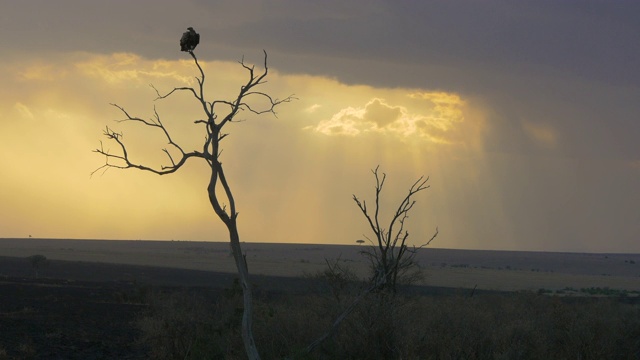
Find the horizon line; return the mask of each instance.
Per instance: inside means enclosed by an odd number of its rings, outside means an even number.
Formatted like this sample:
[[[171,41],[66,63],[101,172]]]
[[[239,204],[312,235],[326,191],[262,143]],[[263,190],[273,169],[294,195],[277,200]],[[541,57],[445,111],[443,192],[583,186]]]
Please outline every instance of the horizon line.
[[[640,255],[640,252],[589,251],[551,250],[525,250],[503,249],[483,249],[461,248],[450,248],[433,246],[422,248],[425,250],[440,250],[463,251],[492,252],[514,252],[537,253],[574,254],[631,255]],[[38,237],[0,237],[0,241],[7,240],[40,240],[63,241],[111,241],[116,242],[120,241],[139,242],[183,242],[206,243],[228,243],[228,241],[204,240],[181,240],[171,239],[167,240],[157,239],[109,239],[87,238],[60,238]],[[291,242],[268,242],[240,241],[244,244],[286,245],[328,246],[352,246],[356,247],[363,246],[372,246],[370,245],[339,243],[313,243]]]

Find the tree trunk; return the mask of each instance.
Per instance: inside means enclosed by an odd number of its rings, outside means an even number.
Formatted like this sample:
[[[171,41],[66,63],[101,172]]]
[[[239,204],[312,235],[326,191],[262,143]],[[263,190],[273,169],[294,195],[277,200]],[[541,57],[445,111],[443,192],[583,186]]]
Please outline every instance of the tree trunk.
[[[208,188],[208,192],[211,205],[218,216],[226,226],[229,232],[229,238],[232,251],[243,293],[243,312],[241,332],[246,354],[250,360],[259,360],[260,358],[253,336],[252,329],[252,295],[247,264],[242,251],[236,220],[237,214],[231,193],[223,173],[221,165],[216,159],[212,164],[212,172]],[[231,204],[230,216],[220,204],[215,191],[216,185],[219,179],[220,179],[227,195],[228,199]]]
[[[237,268],[243,293],[243,306],[242,329],[242,337],[246,353],[250,360],[259,360],[260,358],[253,336],[252,329],[252,296],[251,285],[249,281],[248,267],[245,259],[243,255],[238,232],[236,222],[236,218],[234,215],[227,224],[226,222],[229,231],[231,248]]]

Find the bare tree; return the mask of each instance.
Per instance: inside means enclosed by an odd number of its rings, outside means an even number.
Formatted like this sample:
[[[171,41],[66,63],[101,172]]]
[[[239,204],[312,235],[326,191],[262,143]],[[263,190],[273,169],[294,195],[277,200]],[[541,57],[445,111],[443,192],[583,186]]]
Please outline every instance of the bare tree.
[[[411,185],[408,193],[400,203],[392,217],[387,228],[382,227],[380,220],[380,197],[386,178],[385,172],[380,177],[379,166],[372,170],[376,181],[375,190],[375,207],[372,212],[367,206],[366,202],[353,195],[353,199],[364,215],[374,235],[374,239],[364,236],[372,244],[368,249],[360,252],[369,259],[372,271],[371,284],[379,284],[378,290],[391,290],[394,294],[397,290],[398,280],[407,275],[412,268],[416,267],[415,258],[417,250],[427,246],[438,236],[438,228],[429,240],[417,246],[408,246],[407,241],[410,233],[405,229],[405,223],[409,216],[410,211],[416,203],[412,196],[430,187],[427,183],[429,179],[422,176]]]
[[[204,127],[204,142],[201,149],[188,152],[173,140],[155,108],[153,119],[145,119],[131,115],[121,106],[112,103],[125,117],[118,122],[133,122],[161,132],[168,142],[170,150],[166,148],[162,149],[168,159],[168,164],[156,168],[137,163],[131,160],[123,139],[123,134],[107,127],[104,132],[107,139],[117,143],[117,152],[113,153],[102,145],[94,151],[105,156],[105,164],[92,172],[105,171],[110,168],[127,169],[133,168],[161,175],[171,174],[177,171],[191,158],[198,158],[206,161],[211,171],[207,190],[209,199],[215,213],[228,229],[230,244],[243,292],[242,339],[249,359],[260,359],[252,334],[252,295],[247,264],[241,246],[237,223],[238,212],[231,189],[226,177],[220,160],[221,150],[220,143],[229,134],[222,131],[226,124],[239,121],[235,117],[244,110],[257,115],[268,113],[276,115],[275,109],[280,104],[289,102],[295,98],[290,96],[280,100],[258,89],[265,81],[268,74],[267,53],[264,53],[263,71],[256,71],[254,66],[247,65],[243,60],[238,63],[248,72],[248,81],[242,85],[235,99],[207,101],[204,96],[205,74],[194,52],[189,51],[199,72],[196,87],[177,87],[163,95],[152,85],[157,95],[156,100],[164,100],[178,92],[186,92],[191,94],[204,114],[204,119],[195,120],[194,124]],[[221,186],[224,194],[220,196],[215,190]],[[255,102],[263,104],[262,108],[256,107]]]
[[[367,285],[337,317],[327,331],[319,337],[297,356],[303,357],[313,351],[325,341],[336,333],[343,322],[369,294],[376,292],[385,295],[389,289],[392,294],[396,293],[399,280],[410,280],[410,271],[416,267],[415,256],[418,250],[429,245],[438,235],[438,228],[429,240],[420,245],[410,247],[407,243],[409,234],[405,227],[405,223],[409,216],[410,211],[417,202],[412,198],[417,193],[430,187],[427,183],[429,178],[420,177],[410,188],[408,193],[402,201],[392,216],[388,228],[382,228],[380,221],[380,197],[386,178],[386,174],[379,175],[378,166],[372,171],[376,179],[375,196],[375,208],[371,214],[365,200],[361,201],[357,196],[353,195],[354,200],[366,218],[375,236],[375,240],[365,236],[371,244],[369,249],[360,251],[370,262],[372,273],[371,279],[367,281]],[[389,325],[392,321],[393,304],[385,297],[380,296],[379,308],[369,310],[376,313],[378,326],[383,329],[382,334],[379,339],[380,353],[384,358],[393,358],[393,350],[389,355],[388,350],[393,348],[393,328]],[[346,277],[349,271],[340,265],[339,259],[332,263],[325,259],[328,268],[322,274],[338,288],[331,288],[338,301],[337,290],[344,286],[343,279],[350,281],[354,279]],[[363,244],[365,240],[357,240],[357,244]]]

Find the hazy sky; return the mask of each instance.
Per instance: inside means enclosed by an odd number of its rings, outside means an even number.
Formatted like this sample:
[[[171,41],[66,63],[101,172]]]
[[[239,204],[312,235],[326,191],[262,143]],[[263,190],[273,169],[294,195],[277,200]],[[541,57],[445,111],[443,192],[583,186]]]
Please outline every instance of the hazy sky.
[[[198,149],[204,136],[192,121],[202,117],[195,102],[186,93],[155,103],[151,83],[161,91],[194,84],[196,69],[187,54],[179,51],[178,39],[190,25],[202,35],[196,52],[206,71],[208,100],[232,98],[247,77],[237,61],[262,64],[262,48],[269,52],[270,78],[265,90],[279,98],[294,94],[299,100],[278,108],[278,117],[243,114],[245,121],[228,125],[222,160],[236,197],[242,241],[253,242],[352,243],[370,233],[352,198],[352,193],[372,202],[374,181],[370,170],[378,165],[388,176],[382,202],[387,217],[419,175],[429,176],[431,188],[419,194],[408,227],[413,244],[427,240],[437,226],[441,230],[434,247],[563,251],[640,252],[640,1],[304,1],[296,0],[274,1],[18,1],[0,0],[0,237],[29,237],[126,239],[227,240],[226,233],[207,200],[207,166],[195,160],[176,174],[160,176],[135,170],[113,170],[90,178],[89,174],[105,160],[91,151],[100,145],[105,125],[121,130],[135,160],[157,166],[162,160],[163,138],[135,124],[114,122],[123,116],[108,103],[117,103],[136,116],[150,118],[155,104],[164,123],[186,149]]]

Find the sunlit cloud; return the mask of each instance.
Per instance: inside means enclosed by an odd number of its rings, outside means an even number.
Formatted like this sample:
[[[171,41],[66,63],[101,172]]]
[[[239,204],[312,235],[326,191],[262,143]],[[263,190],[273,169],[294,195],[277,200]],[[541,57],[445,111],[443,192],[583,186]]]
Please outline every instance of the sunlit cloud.
[[[331,117],[331,119],[321,121],[315,128],[307,127],[307,129],[312,129],[326,135],[341,135],[354,136],[373,128],[374,124],[364,122],[364,117],[365,109],[349,107],[348,108],[342,109]]]
[[[54,71],[60,69],[54,69],[52,64],[46,64],[38,63],[36,64],[32,64],[28,66],[23,70],[18,73],[19,77],[25,80],[48,81],[52,81],[59,80],[65,77],[69,73],[65,70],[61,71]]]
[[[112,84],[126,82],[136,82],[140,81],[147,82],[151,80],[167,79],[176,81],[183,84],[188,84],[193,82],[193,77],[180,74],[178,70],[183,67],[193,65],[185,61],[171,61],[159,60],[151,61],[142,59],[140,56],[128,53],[118,53],[116,54],[101,56],[93,56],[86,60],[75,64],[75,67],[85,76],[95,78],[100,78],[106,82]]]
[[[397,121],[400,120],[401,116],[406,115],[408,111],[404,108],[399,106],[392,106],[388,104],[381,99],[373,99],[368,103],[366,104],[362,118],[363,122],[368,123],[372,123],[376,129],[382,129],[388,125]]]
[[[458,95],[439,92],[414,92],[405,97],[406,101],[401,104],[391,104],[382,98],[373,98],[362,107],[347,107],[340,110],[327,119],[322,120],[314,127],[306,128],[326,135],[339,135],[354,136],[375,133],[395,136],[399,138],[418,138],[426,140],[432,143],[445,144],[451,144],[460,140],[456,132],[465,120],[464,113],[466,104]]]
[[[305,112],[310,114],[316,112],[322,106],[319,104],[314,104],[304,109]]]

